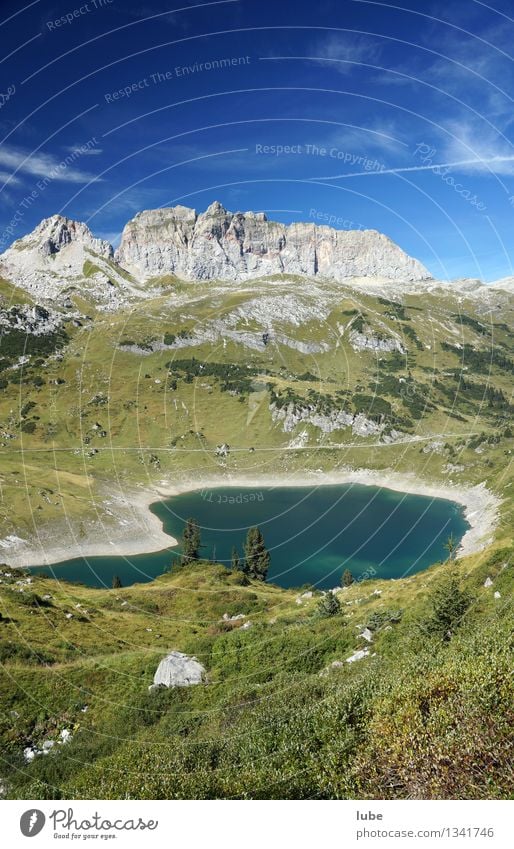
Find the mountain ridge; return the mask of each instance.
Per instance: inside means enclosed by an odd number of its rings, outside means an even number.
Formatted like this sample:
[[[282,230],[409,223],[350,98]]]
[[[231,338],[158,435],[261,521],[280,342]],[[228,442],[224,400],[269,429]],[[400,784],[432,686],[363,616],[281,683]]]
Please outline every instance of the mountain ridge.
[[[0,275],[20,286],[37,298],[57,299],[73,284],[107,309],[116,309],[130,297],[147,298],[145,285],[153,278],[172,276],[188,281],[242,282],[257,277],[285,275],[341,282],[350,278],[378,277],[399,281],[431,280],[429,272],[387,237],[376,231],[347,231],[301,222],[287,225],[269,221],[264,213],[230,213],[218,202],[213,202],[203,214],[184,206],[141,211],[125,225],[120,246],[116,251],[106,240],[95,238],[87,224],[57,214],[45,219],[30,233],[18,239],[0,255]]]
[[[121,266],[143,279],[170,273],[192,280],[216,279],[237,281],[280,273],[329,278],[339,281],[355,276],[374,276],[378,274],[395,279],[429,279],[431,275],[423,265],[409,256],[387,237],[377,231],[341,230],[304,222],[296,222],[288,225],[270,221],[263,212],[229,212],[216,200],[203,213],[197,214],[196,210],[181,206],[142,211],[125,225],[116,257]]]

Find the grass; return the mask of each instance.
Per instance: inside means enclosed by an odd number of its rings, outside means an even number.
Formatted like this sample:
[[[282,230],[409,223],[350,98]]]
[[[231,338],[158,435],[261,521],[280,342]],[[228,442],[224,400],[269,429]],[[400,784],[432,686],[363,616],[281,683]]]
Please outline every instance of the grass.
[[[57,538],[66,530],[84,538],[100,520],[109,526],[105,493],[185,477],[274,474],[348,467],[413,473],[429,481],[486,485],[502,498],[500,526],[486,551],[399,581],[356,583],[343,592],[343,616],[318,618],[318,597],[296,604],[297,593],[266,584],[242,585],[240,576],[206,562],[170,573],[148,584],[108,592],[36,577],[30,585],[17,584],[20,574],[1,576],[0,775],[11,798],[508,798],[514,789],[507,748],[512,744],[512,699],[509,671],[513,514],[509,409],[488,402],[511,398],[512,377],[501,356],[484,375],[465,371],[461,386],[457,344],[511,354],[512,314],[506,307],[487,317],[475,303],[433,293],[407,296],[401,304],[327,284],[326,319],[297,326],[285,316],[273,320],[285,342],[248,347],[227,337],[143,355],[118,348],[122,338],[142,344],[171,332],[213,330],[212,321],[226,321],[259,294],[277,295],[277,280],[260,281],[245,290],[171,280],[151,282],[170,291],[118,313],[102,313],[79,301],[95,321],[79,329],[66,325],[69,338],[63,350],[36,354],[16,369],[1,361],[0,418],[0,538],[13,533],[30,540],[39,532]],[[426,441],[400,445],[354,434],[349,427],[324,434],[314,424],[302,422],[287,434],[270,413],[271,395],[289,393],[298,407],[310,402],[309,389],[350,408],[371,397],[386,416],[411,417],[411,433]],[[434,594],[451,569],[474,601],[447,645],[426,631]],[[195,654],[209,672],[206,686],[148,694],[159,658],[172,649]],[[354,315],[365,315],[371,332],[385,336],[399,332],[408,351],[405,357],[354,351],[346,327]],[[180,369],[173,389],[166,362],[194,358],[203,363],[222,363],[242,380],[238,386],[223,383],[212,367],[188,380]],[[56,737],[64,727],[73,730],[73,742],[27,765],[22,749]],[[344,659],[366,644],[358,636],[363,626],[380,622],[369,657],[350,666]],[[221,618],[242,612],[253,624],[244,632]],[[0,280],[0,296],[20,304],[21,296]],[[293,449],[290,441],[306,430],[305,450]],[[245,330],[259,337],[267,325],[254,320]],[[223,441],[231,445],[228,457],[219,460],[214,452]],[[303,280],[302,299],[320,298]],[[436,451],[422,451],[428,442],[440,443]],[[294,347],[300,340],[312,353]]]
[[[254,351],[227,339],[222,347],[204,343],[172,352],[168,350],[144,356],[117,349],[116,342],[126,337],[141,342],[184,328],[184,318],[179,320],[164,297],[128,312],[97,316],[92,327],[73,329],[63,360],[49,357],[39,366],[33,361],[9,376],[8,388],[0,391],[0,427],[14,437],[0,446],[7,460],[4,473],[3,532],[21,524],[27,527],[28,503],[34,503],[44,519],[86,511],[86,517],[95,515],[101,486],[120,470],[132,483],[149,483],[169,472],[199,470],[216,472],[220,468],[213,456],[217,443],[226,442],[234,449],[256,449],[250,457],[233,453],[226,462],[230,471],[278,468],[292,470],[311,464],[306,452],[284,452],[294,435],[306,426],[309,444],[315,451],[315,468],[331,469],[343,464],[376,468],[410,468],[442,480],[449,459],[466,467],[456,478],[464,483],[486,479],[492,482],[512,448],[512,439],[503,436],[502,415],[459,388],[459,381],[443,375],[456,364],[454,354],[441,349],[455,308],[426,295],[430,302],[428,323],[424,312],[408,307],[415,332],[425,346],[422,352],[414,345],[400,371],[388,372],[389,356],[379,360],[370,352],[355,353],[344,334],[338,346],[313,357],[281,344]],[[218,379],[197,377],[191,384],[179,378],[176,391],[170,388],[166,362],[193,356],[204,363],[223,362],[255,373],[257,382],[307,398],[309,388],[336,399],[338,391],[349,392],[349,398],[374,397],[378,384],[381,403],[391,405],[394,418],[414,421],[416,434],[428,437],[444,434],[449,450],[431,458],[402,446],[365,447],[371,440],[354,436],[348,428],[321,437],[315,426],[301,424],[289,435],[271,416],[269,394],[252,393],[238,396],[222,390]],[[20,452],[36,452],[30,464],[40,469],[36,476],[51,474],[62,479],[62,506],[41,504],[32,479],[15,478]],[[314,342],[339,339],[338,328],[354,299],[343,299],[324,324],[311,323],[300,330]],[[214,309],[206,293],[196,292],[188,310],[187,330],[203,325]],[[389,307],[368,296],[361,297],[359,306],[373,324],[373,313],[393,330],[396,322],[385,314]],[[501,436],[497,446],[487,445],[481,457],[466,447],[468,435],[482,431]],[[249,294],[228,292],[225,296],[215,295],[217,316],[243,305]],[[34,433],[21,432],[19,411],[28,401],[36,405],[32,414]],[[510,395],[510,375],[495,371],[483,382]],[[90,504],[83,500],[83,488],[62,477],[65,470],[87,480],[94,497]],[[160,470],[149,468],[144,453],[175,448],[175,454],[159,454]],[[323,445],[362,442],[364,451],[355,447],[323,453]],[[297,381],[297,376],[313,372],[320,377],[316,383]],[[451,397],[438,391],[436,382],[453,387]],[[92,428],[98,421],[108,436],[102,440]],[[403,382],[408,376],[413,393],[402,396]],[[103,406],[93,400],[101,393],[107,401]],[[472,339],[474,330],[466,324],[463,331]],[[40,388],[32,385],[35,378],[46,381]]]
[[[512,695],[508,647],[511,636],[508,605],[482,586],[488,575],[504,600],[512,590],[512,546],[439,566],[406,580],[357,582],[341,593],[343,615],[321,619],[317,614],[318,593],[298,606],[295,592],[260,583],[243,586],[239,574],[205,562],[175,571],[151,583],[109,592],[37,578],[21,593],[8,575],[1,586],[2,643],[19,647],[5,660],[1,676],[3,775],[12,798],[360,798],[506,798],[513,789],[507,748],[512,740]],[[449,643],[441,642],[422,629],[430,614],[431,597],[452,570],[475,600]],[[147,689],[160,658],[171,648],[195,655],[207,669],[207,685],[149,694]],[[73,742],[27,765],[22,758],[23,748],[56,738],[64,727],[73,730]],[[373,636],[372,656],[350,666],[343,660],[366,643],[357,636],[367,623],[381,624]],[[247,632],[226,624],[221,617],[244,612],[253,625]],[[45,606],[21,604],[21,595],[51,596]],[[414,771],[404,760],[406,748],[417,762]],[[23,657],[27,646],[42,659]],[[419,745],[412,750],[411,734],[418,736]],[[488,737],[476,730],[484,721]],[[330,667],[334,660],[343,661],[343,667]]]

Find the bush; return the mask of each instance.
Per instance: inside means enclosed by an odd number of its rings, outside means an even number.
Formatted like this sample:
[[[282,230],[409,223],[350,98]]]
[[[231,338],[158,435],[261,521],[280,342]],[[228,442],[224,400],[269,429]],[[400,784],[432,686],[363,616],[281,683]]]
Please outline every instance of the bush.
[[[319,600],[317,608],[318,615],[324,618],[326,618],[341,614],[341,605],[339,600],[336,595],[329,591]]]
[[[424,631],[437,637],[447,642],[451,639],[455,631],[459,626],[472,601],[472,597],[467,590],[461,589],[456,575],[452,574],[434,593],[431,600],[433,614],[422,625]]]

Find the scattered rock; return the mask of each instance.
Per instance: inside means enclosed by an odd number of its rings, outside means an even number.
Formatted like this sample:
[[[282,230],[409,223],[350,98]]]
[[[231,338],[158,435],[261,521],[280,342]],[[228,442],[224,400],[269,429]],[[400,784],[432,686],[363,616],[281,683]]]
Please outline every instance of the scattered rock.
[[[491,578],[489,577],[487,577],[485,581],[483,586],[486,588],[493,586],[493,582]]]
[[[205,672],[204,667],[198,662],[196,658],[177,651],[173,651],[161,660],[154,676],[153,683],[149,688],[150,692],[160,686],[169,687],[169,688],[190,686],[202,683]]]
[[[319,674],[320,677],[324,677],[328,675],[330,671],[334,669],[344,667],[344,662],[337,660],[331,662],[328,666],[321,670]]]
[[[371,650],[367,649],[358,650],[348,658],[346,660],[347,663],[352,663],[364,658],[368,656]]]

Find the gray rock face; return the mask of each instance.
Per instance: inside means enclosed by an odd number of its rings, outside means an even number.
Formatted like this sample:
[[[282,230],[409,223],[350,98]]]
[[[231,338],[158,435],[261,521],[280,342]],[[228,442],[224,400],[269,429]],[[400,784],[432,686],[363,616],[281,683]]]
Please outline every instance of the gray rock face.
[[[196,658],[176,651],[173,651],[162,659],[154,675],[153,684],[149,689],[152,690],[160,686],[171,687],[186,687],[202,683],[205,670],[203,666],[198,662]]]
[[[86,224],[57,215],[43,220],[29,237],[39,243],[38,248],[42,256],[49,256],[57,253],[64,247],[76,241],[89,248],[99,255],[109,259],[113,257],[113,248],[108,242],[94,237]],[[22,247],[26,240],[21,239],[16,244]]]
[[[73,289],[91,298],[106,309],[115,309],[123,305],[133,288],[117,270],[113,262],[113,248],[108,242],[94,237],[86,224],[68,219],[58,214],[44,220],[30,233],[15,241],[0,257],[0,276],[30,293],[35,300],[64,304]]]
[[[381,337],[374,334],[370,331],[366,333],[361,333],[353,330],[350,334],[350,343],[355,351],[371,350],[376,353],[390,353],[394,351],[404,354],[405,350],[400,341],[392,337],[388,338]]]
[[[272,420],[282,422],[283,432],[291,433],[299,423],[309,423],[319,428],[324,433],[332,433],[333,431],[350,427],[355,435],[364,436],[379,435],[385,426],[368,419],[361,413],[356,414],[343,410],[335,410],[327,414],[318,412],[314,405],[299,407],[292,402],[280,408],[273,404],[270,405]]]
[[[289,225],[268,221],[264,213],[231,213],[225,209],[216,201],[203,214],[197,215],[195,210],[181,206],[141,212],[125,226],[116,258],[121,265],[141,280],[173,273],[185,279],[198,280],[212,279],[237,281],[282,273],[324,277],[340,281],[349,277],[380,276],[396,280],[430,279],[430,275],[423,265],[406,254],[386,236],[375,231],[340,231],[310,223],[296,223]]]
[[[62,323],[62,316],[54,310],[48,309],[38,305],[33,306],[25,305],[15,306],[6,309],[0,309],[0,332],[8,333],[11,330],[17,330],[30,335],[39,336],[51,333],[58,329]]]

